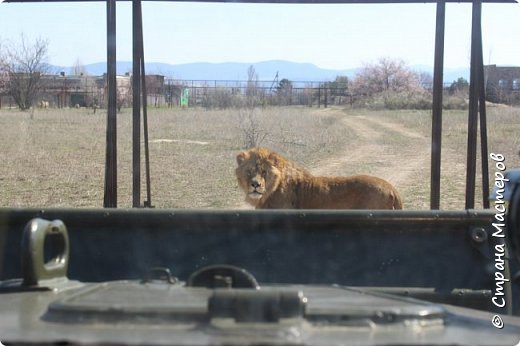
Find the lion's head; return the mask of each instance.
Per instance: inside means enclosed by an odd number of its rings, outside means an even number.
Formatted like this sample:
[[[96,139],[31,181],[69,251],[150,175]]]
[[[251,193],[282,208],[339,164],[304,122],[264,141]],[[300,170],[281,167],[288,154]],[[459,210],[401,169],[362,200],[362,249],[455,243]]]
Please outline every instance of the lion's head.
[[[236,158],[238,166],[235,171],[239,185],[246,193],[246,201],[255,207],[264,202],[273,192],[277,190],[282,180],[282,171],[280,165],[280,161],[281,157],[275,153],[267,149],[259,148],[255,148],[239,153]]]

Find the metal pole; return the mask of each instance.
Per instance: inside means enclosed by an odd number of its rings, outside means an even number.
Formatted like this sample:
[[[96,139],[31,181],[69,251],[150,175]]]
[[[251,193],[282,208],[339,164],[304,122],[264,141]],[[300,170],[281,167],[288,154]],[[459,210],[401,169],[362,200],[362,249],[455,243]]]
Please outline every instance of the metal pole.
[[[324,108],[327,108],[328,106],[328,102],[327,97],[328,95],[327,90],[328,92],[328,88],[326,85],[324,88]]]
[[[486,99],[485,94],[484,71],[483,63],[482,40],[481,31],[480,34],[480,38],[481,46],[479,50],[479,83],[480,89],[479,94],[480,116],[480,129],[481,151],[482,188],[483,208],[488,209],[490,208],[489,193],[490,188],[489,184],[488,149],[487,126],[487,119],[485,99]]]
[[[479,78],[478,74],[479,56],[478,49],[482,49],[480,32],[481,28],[481,0],[473,0],[472,11],[472,24],[471,47],[470,82],[468,129],[467,154],[466,189],[466,198],[465,209],[473,209],[475,205],[476,160],[478,121],[479,99]]]
[[[140,52],[141,61],[140,62],[141,72],[142,96],[143,118],[144,143],[145,157],[145,168],[146,188],[146,192],[147,198],[144,202],[144,207],[153,208],[151,197],[150,167],[149,155],[148,130],[147,105],[147,98],[146,79],[144,53],[143,25],[142,20],[142,14],[140,17],[140,42],[141,44],[139,48]]]
[[[140,35],[141,31],[141,23],[140,19],[141,15],[141,4],[140,0],[133,0],[132,8],[133,20],[133,74],[132,79],[133,101],[133,121],[132,144],[133,152],[132,161],[133,173],[132,206],[136,208],[140,207],[140,139],[140,111],[141,105],[140,101],[141,93],[141,88],[140,84],[141,80],[140,62],[141,58],[140,53],[140,49],[142,38]]]
[[[107,116],[106,147],[105,177],[104,196],[104,208],[117,207],[117,142],[116,93],[117,89],[116,80],[116,0],[107,0],[107,91],[108,95]]]
[[[433,86],[432,117],[432,133],[431,156],[431,184],[430,209],[440,209],[440,184],[441,162],[442,123],[443,80],[443,67],[444,47],[445,25],[445,0],[440,0],[437,2],[436,25],[434,69]]]

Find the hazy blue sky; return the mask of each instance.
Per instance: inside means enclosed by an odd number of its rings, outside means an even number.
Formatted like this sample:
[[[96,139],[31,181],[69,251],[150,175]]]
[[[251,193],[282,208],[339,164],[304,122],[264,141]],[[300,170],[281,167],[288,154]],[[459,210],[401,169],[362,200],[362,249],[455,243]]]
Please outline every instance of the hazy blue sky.
[[[198,62],[255,62],[277,59],[313,63],[321,67],[338,69],[358,67],[365,62],[372,62],[383,56],[403,59],[410,64],[433,65],[433,55],[436,5],[432,4],[394,5],[274,5],[260,4],[143,2],[145,46],[145,59],[149,62],[181,63]],[[92,3],[56,3],[0,4],[0,41],[17,41],[23,32],[29,38],[41,37],[49,40],[50,64],[72,66],[78,58],[83,64],[106,61],[106,4]],[[502,65],[520,65],[520,4],[483,4],[484,62]],[[471,15],[471,4],[447,4],[445,67],[460,67],[469,65]],[[118,60],[131,60],[131,2],[117,3]]]

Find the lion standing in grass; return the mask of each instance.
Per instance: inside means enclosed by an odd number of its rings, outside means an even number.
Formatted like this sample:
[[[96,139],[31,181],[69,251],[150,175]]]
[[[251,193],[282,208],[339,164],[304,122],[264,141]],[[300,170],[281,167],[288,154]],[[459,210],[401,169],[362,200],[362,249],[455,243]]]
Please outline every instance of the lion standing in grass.
[[[272,209],[276,208],[289,209],[402,209],[402,203],[398,192],[390,183],[380,178],[364,175],[360,175],[344,177],[316,177],[295,163],[268,149],[262,148],[253,148],[238,154],[237,159],[238,166],[235,172],[240,186],[246,193],[246,201],[258,209]]]

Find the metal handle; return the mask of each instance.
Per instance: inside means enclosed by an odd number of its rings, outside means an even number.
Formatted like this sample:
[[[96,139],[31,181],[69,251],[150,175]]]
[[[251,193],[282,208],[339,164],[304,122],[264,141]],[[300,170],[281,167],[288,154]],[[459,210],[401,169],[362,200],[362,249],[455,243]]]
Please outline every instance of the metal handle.
[[[68,266],[69,252],[69,240],[67,230],[65,224],[60,220],[50,221],[38,218],[29,221],[25,226],[22,239],[22,264],[23,286],[37,286],[41,280],[61,278],[66,278]]]

